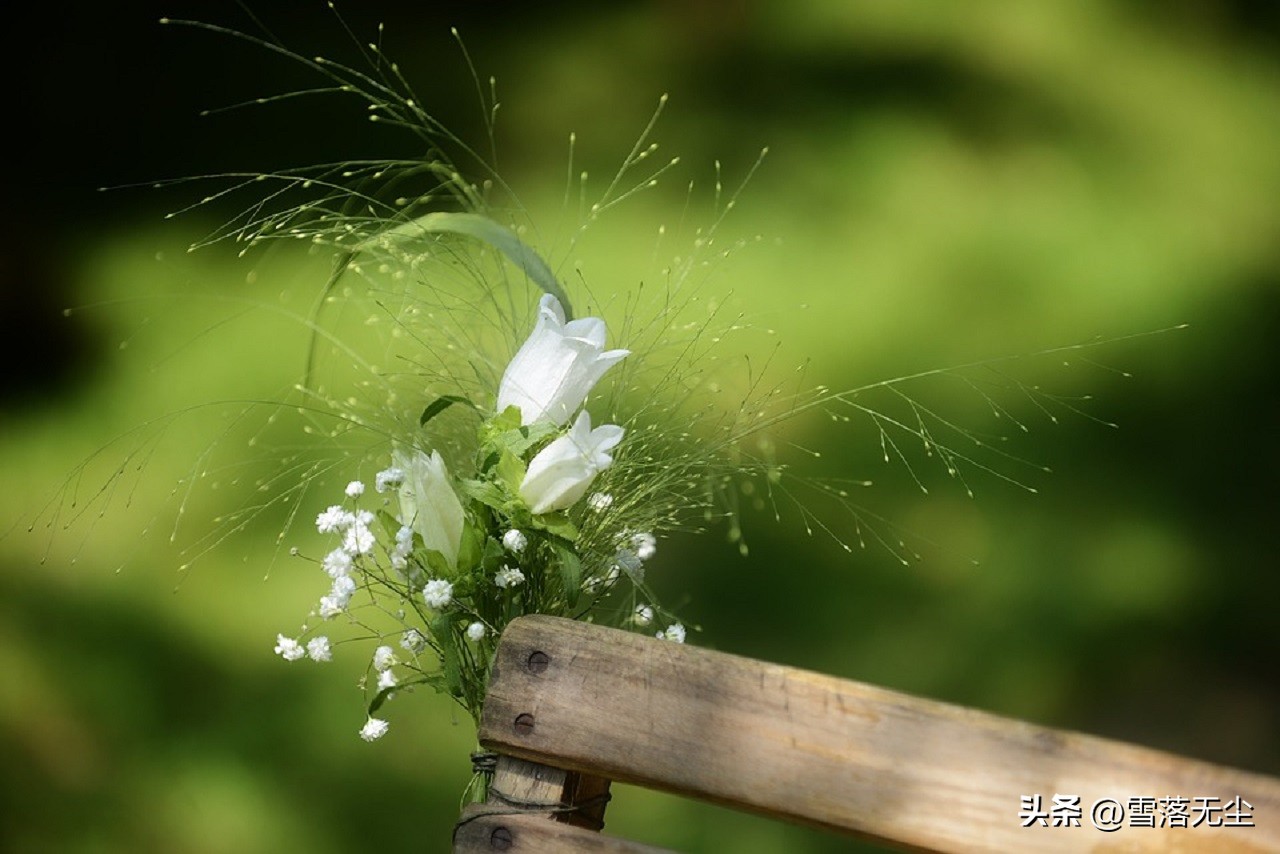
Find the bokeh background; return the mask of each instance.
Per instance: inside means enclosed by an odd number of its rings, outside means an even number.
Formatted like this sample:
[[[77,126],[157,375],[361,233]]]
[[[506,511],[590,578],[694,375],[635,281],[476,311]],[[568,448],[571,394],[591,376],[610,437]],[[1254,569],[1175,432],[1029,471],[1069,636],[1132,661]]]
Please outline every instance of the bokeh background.
[[[771,152],[724,229],[749,242],[715,276],[821,383],[844,388],[925,368],[1189,323],[1189,329],[1102,349],[1095,357],[1113,370],[1047,359],[1019,366],[1025,381],[1095,397],[1088,410],[1119,428],[1072,416],[1054,425],[1023,404],[1032,431],[1017,450],[1055,473],[1029,476],[1037,495],[978,477],[973,501],[942,479],[926,498],[902,471],[884,466],[873,434],[821,421],[797,425],[789,440],[825,451],[820,470],[876,480],[864,503],[932,543],[906,567],[876,548],[851,556],[764,513],[747,515],[751,554],[741,558],[720,532],[665,541],[652,575],[704,629],[696,642],[1047,724],[1109,736],[1267,773],[1280,773],[1280,677],[1276,624],[1277,345],[1280,315],[1280,15],[1270,2],[926,2],[406,3],[346,3],[349,25],[368,40],[385,20],[384,43],[436,115],[467,139],[483,133],[475,93],[447,27],[458,25],[479,69],[500,82],[499,166],[534,209],[559,210],[567,133],[577,131],[581,162],[603,174],[624,155],[663,92],[672,100],[654,138],[683,161],[680,176],[613,213],[583,261],[596,289],[632,286],[659,223],[679,219],[688,179],[709,184],[716,159],[739,178],[766,144]],[[473,735],[444,702],[418,694],[394,708],[392,736],[371,746],[359,741],[361,662],[286,667],[269,650],[318,594],[314,577],[275,557],[274,528],[252,527],[185,574],[169,540],[175,481],[209,442],[208,431],[178,422],[104,518],[65,532],[25,527],[75,464],[145,419],[203,400],[278,393],[299,375],[301,333],[203,296],[309,296],[323,279],[325,261],[283,249],[240,260],[223,248],[184,252],[233,208],[163,219],[187,200],[179,191],[95,189],[164,177],[414,152],[339,105],[305,100],[201,119],[199,110],[314,84],[303,68],[231,40],[156,24],[162,14],[254,29],[236,3],[61,3],[5,47],[11,109],[0,274],[5,371],[0,376],[0,514],[0,848],[7,851],[446,851]],[[687,851],[849,851],[847,840],[621,786],[609,811],[610,832]],[[251,3],[262,23],[303,54],[356,55],[322,2]],[[245,496],[234,484],[191,499],[192,525],[236,509]],[[973,429],[999,429],[981,404],[955,403]],[[83,483],[90,492],[121,459],[109,450]]]

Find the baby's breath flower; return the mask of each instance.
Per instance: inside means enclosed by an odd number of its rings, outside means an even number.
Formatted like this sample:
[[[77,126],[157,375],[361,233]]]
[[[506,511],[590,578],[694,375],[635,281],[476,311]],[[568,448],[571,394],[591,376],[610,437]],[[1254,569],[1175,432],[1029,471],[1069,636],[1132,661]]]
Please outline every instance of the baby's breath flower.
[[[420,654],[426,647],[426,641],[423,635],[415,629],[411,628],[404,632],[400,642],[400,646],[407,651],[414,654]]]
[[[307,653],[312,660],[319,662],[329,662],[332,658],[332,653],[329,641],[326,636],[318,636],[307,642]]]
[[[524,550],[528,541],[526,535],[517,529],[511,529],[504,534],[502,540],[503,545],[508,551],[518,554]]]
[[[322,567],[329,576],[335,579],[349,574],[353,566],[352,556],[343,549],[339,548],[327,553],[322,562]]]
[[[327,620],[331,619],[344,611],[347,605],[347,600],[331,595],[326,595],[321,598],[318,610],[318,614],[322,619]]]
[[[680,623],[674,623],[664,631],[660,631],[655,635],[660,639],[667,640],[683,644],[686,637],[686,628]]]
[[[357,498],[363,494],[365,490],[365,486],[363,482],[357,480],[349,483],[345,489],[345,494],[351,498]]]
[[[504,565],[494,576],[494,584],[500,588],[508,588],[520,585],[525,579],[523,572],[517,568]]]
[[[343,540],[342,549],[352,556],[369,554],[373,549],[376,542],[374,535],[367,524],[354,520],[346,531]]]
[[[423,590],[423,595],[427,605],[431,608],[438,610],[448,606],[452,599],[452,583],[442,579],[435,579],[427,582]]]
[[[360,731],[359,734],[362,739],[368,742],[372,742],[383,736],[389,728],[389,723],[381,719],[370,717]]]
[[[652,608],[643,604],[636,606],[633,616],[633,619],[637,626],[644,627],[650,625],[654,616],[654,612]]]
[[[340,505],[333,505],[317,516],[316,525],[318,532],[322,534],[335,533],[343,530],[353,521],[353,516]]]
[[[651,533],[647,532],[643,532],[634,535],[631,540],[635,553],[641,561],[646,561],[653,557],[656,553],[656,537]]]
[[[590,495],[587,500],[587,504],[590,509],[598,512],[606,510],[613,504],[613,496],[610,494],[597,492]]]
[[[278,633],[277,643],[273,651],[287,661],[295,661],[302,658],[305,654],[305,651],[301,644],[295,639],[290,638]]]
[[[405,479],[405,474],[403,469],[393,466],[377,473],[375,477],[375,488],[378,493],[386,492],[388,489],[398,487]]]
[[[396,663],[394,651],[389,645],[381,645],[375,650],[372,661],[372,665],[376,671],[382,672],[387,670]]]
[[[331,590],[331,595],[340,600],[345,604],[354,593],[357,587],[355,579],[348,575],[343,575],[334,578]]]
[[[393,671],[389,668],[380,672],[377,681],[377,687],[379,691],[394,687],[398,684],[398,680]]]
[[[467,628],[466,632],[467,636],[471,641],[476,642],[482,640],[485,636],[487,631],[485,625],[480,622],[472,622]]]

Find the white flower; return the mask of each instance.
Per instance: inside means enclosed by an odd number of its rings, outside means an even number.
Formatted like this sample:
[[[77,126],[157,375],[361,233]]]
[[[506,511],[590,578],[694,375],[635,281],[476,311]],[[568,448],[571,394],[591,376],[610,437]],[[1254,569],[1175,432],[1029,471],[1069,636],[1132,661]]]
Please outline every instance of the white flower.
[[[392,647],[385,645],[381,645],[375,651],[372,661],[372,665],[376,671],[382,672],[387,670],[397,662]]]
[[[436,579],[427,582],[423,590],[424,599],[430,608],[438,610],[444,608],[452,601],[452,583],[441,579]]]
[[[541,514],[569,507],[584,495],[599,471],[608,467],[614,461],[608,452],[623,439],[624,429],[616,425],[603,425],[592,430],[589,412],[583,411],[566,434],[552,441],[531,460],[519,492],[534,514]]]
[[[415,629],[409,629],[402,635],[400,646],[407,651],[414,654],[422,653],[426,646],[426,641],[422,634]]]
[[[380,672],[377,682],[377,687],[379,691],[394,687],[398,684],[398,680],[393,671],[389,669]]]
[[[397,487],[405,480],[405,472],[401,469],[393,466],[377,473],[375,477],[375,488],[378,493],[383,493],[389,488]]]
[[[503,535],[502,542],[505,548],[510,551],[517,554],[523,551],[527,544],[527,536],[517,529],[510,529]]]
[[[366,741],[371,742],[383,736],[389,728],[389,723],[384,720],[370,717],[362,728],[359,733],[360,737]]]
[[[344,606],[349,600],[357,588],[356,580],[349,576],[339,576],[334,578],[331,590],[331,595],[342,602]]]
[[[335,579],[349,574],[353,565],[352,556],[342,548],[331,551],[325,556],[322,562],[322,567],[329,576]]]
[[[674,623],[665,630],[657,633],[655,637],[683,644],[686,637],[686,629],[681,623]]]
[[[654,615],[653,609],[646,605],[641,604],[636,606],[633,616],[633,620],[637,625],[642,627],[647,626],[652,622]]]
[[[329,641],[326,636],[317,636],[307,643],[307,653],[312,660],[319,662],[329,662],[332,658],[332,653]]]
[[[520,569],[511,567],[505,565],[494,575],[494,582],[497,587],[502,588],[506,588],[518,586],[526,579]]]
[[[347,605],[347,600],[331,595],[327,595],[321,598],[318,612],[320,617],[325,620],[331,619],[344,611]]]
[[[599,492],[591,494],[587,499],[587,504],[589,508],[597,512],[607,510],[613,503],[613,495],[606,493],[600,493]]]
[[[482,640],[485,636],[487,631],[485,625],[480,622],[473,622],[467,627],[466,632],[467,636],[471,641],[476,642]]]
[[[333,505],[317,516],[316,525],[318,532],[324,534],[337,532],[343,530],[350,524],[354,517],[340,505]]]
[[[274,649],[275,653],[280,655],[285,661],[295,661],[301,659],[305,654],[305,650],[297,640],[278,634],[277,639],[277,643]]]
[[[365,486],[363,482],[357,480],[349,483],[345,489],[345,494],[351,498],[356,498],[362,495],[365,490]]]
[[[401,521],[420,535],[426,548],[440,552],[450,567],[455,567],[464,525],[463,509],[452,487],[446,465],[437,450],[430,455],[416,450],[411,453],[397,451],[394,456],[396,466],[406,473],[399,490]]]
[[[656,538],[652,533],[642,532],[635,535],[630,539],[636,555],[641,561],[646,561],[653,557],[656,553]]]
[[[546,421],[563,425],[582,404],[590,391],[608,369],[630,353],[626,349],[603,351],[607,329],[603,320],[595,317],[580,318],[566,323],[561,305],[554,296],[547,294],[541,298],[535,328],[508,365],[500,384],[496,408],[500,412],[513,405],[519,407],[523,425]]]
[[[368,525],[362,522],[353,520],[352,524],[347,529],[344,535],[342,549],[352,556],[369,554],[373,550],[376,540]]]

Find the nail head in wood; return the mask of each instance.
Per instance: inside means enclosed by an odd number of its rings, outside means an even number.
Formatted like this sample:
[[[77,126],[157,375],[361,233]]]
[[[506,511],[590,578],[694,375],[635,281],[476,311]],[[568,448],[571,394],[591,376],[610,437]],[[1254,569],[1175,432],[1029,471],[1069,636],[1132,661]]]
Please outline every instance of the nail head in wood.
[[[520,735],[526,736],[532,733],[534,729],[535,720],[533,715],[528,713],[521,713],[515,718],[513,726],[515,732]]]
[[[540,651],[534,651],[530,655],[527,661],[527,666],[530,673],[537,674],[542,674],[549,666],[550,660],[549,656],[544,652]]]
[[[490,847],[496,850],[504,851],[510,849],[513,843],[513,836],[511,832],[508,828],[500,826],[494,829],[490,836]]]

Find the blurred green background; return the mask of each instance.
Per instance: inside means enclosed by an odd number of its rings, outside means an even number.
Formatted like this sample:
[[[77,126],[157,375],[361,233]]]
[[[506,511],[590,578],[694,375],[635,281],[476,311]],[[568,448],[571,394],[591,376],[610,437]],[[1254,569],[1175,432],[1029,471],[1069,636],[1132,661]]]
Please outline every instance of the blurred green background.
[[[1189,329],[1099,351],[1109,369],[1057,371],[1057,359],[1025,365],[1024,380],[1096,398],[1089,410],[1119,429],[1071,416],[1055,426],[1020,405],[1033,430],[1017,451],[1056,472],[1031,478],[1038,496],[978,477],[974,501],[942,482],[925,498],[902,471],[882,464],[874,434],[820,422],[798,424],[789,439],[824,451],[822,470],[876,480],[864,502],[934,543],[906,568],[875,548],[852,556],[760,513],[747,519],[751,557],[740,558],[719,532],[664,541],[651,575],[705,630],[696,642],[1056,726],[1091,732],[1272,774],[1280,773],[1280,684],[1276,634],[1277,335],[1280,321],[1280,11],[1268,2],[735,2],[346,4],[351,27],[370,39],[385,20],[385,44],[434,113],[469,140],[481,134],[476,96],[447,29],[458,24],[480,69],[500,82],[499,166],[535,210],[558,211],[568,131],[577,131],[581,162],[600,175],[621,160],[663,91],[672,99],[654,138],[683,159],[681,176],[615,212],[581,259],[596,291],[633,286],[651,255],[656,224],[680,219],[686,180],[709,183],[717,157],[733,181],[767,144],[772,151],[724,229],[729,238],[760,239],[716,270],[717,281],[820,382],[842,388],[930,367],[1188,323]],[[9,138],[27,153],[9,164],[1,266],[5,360],[0,421],[5,536],[0,545],[0,849],[7,851],[446,851],[473,734],[443,702],[417,694],[395,707],[387,741],[359,742],[361,661],[287,668],[269,651],[276,631],[289,631],[318,592],[314,577],[277,555],[271,526],[253,526],[184,575],[170,543],[174,482],[226,424],[187,418],[148,448],[145,476],[127,479],[114,512],[66,534],[24,527],[75,464],[143,420],[204,400],[278,394],[299,376],[302,334],[276,317],[203,295],[306,301],[323,279],[325,262],[284,248],[242,261],[223,249],[183,251],[235,208],[164,221],[187,197],[180,191],[93,192],[95,187],[164,177],[414,152],[337,104],[307,100],[201,119],[198,110],[315,84],[302,68],[226,39],[156,25],[161,14],[254,28],[234,3],[72,4],[7,49],[8,79],[19,82]],[[621,786],[609,811],[609,832],[687,851],[845,851],[849,841]],[[252,3],[264,24],[303,54],[355,55],[323,3]],[[192,526],[238,508],[246,493],[231,480],[187,505]],[[999,429],[983,405],[953,413],[976,429]],[[83,480],[90,493],[122,458],[108,452]]]

